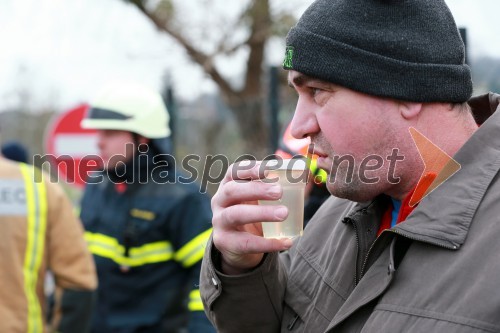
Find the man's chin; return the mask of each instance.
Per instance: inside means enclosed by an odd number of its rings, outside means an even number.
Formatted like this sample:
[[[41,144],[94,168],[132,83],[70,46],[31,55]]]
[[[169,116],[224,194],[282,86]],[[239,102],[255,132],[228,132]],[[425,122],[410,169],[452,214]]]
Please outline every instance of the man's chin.
[[[345,199],[356,202],[364,202],[369,201],[374,199],[378,194],[372,192],[359,186],[357,186],[351,183],[349,184],[335,184],[327,183],[327,188],[330,193],[334,196],[343,199]]]

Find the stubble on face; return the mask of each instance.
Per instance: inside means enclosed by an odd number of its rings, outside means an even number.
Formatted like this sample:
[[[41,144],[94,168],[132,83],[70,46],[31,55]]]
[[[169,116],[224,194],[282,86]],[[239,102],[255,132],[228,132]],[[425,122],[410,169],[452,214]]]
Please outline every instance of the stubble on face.
[[[316,150],[318,150],[329,157],[327,160],[329,165],[327,171],[328,175],[327,188],[331,194],[337,197],[346,199],[357,202],[362,202],[371,200],[382,193],[385,193],[388,187],[386,173],[388,172],[386,166],[386,161],[384,160],[384,166],[379,170],[369,173],[371,177],[378,177],[378,181],[374,183],[366,183],[360,177],[360,167],[362,160],[372,154],[376,154],[384,159],[386,158],[389,145],[382,140],[374,142],[366,156],[345,152],[341,154],[335,152],[331,145],[321,132],[310,139]]]

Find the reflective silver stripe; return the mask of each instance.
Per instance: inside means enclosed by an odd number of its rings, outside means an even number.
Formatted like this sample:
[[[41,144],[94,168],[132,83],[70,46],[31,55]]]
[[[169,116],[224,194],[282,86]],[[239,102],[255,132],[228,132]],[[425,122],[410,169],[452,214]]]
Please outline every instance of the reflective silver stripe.
[[[26,203],[26,192],[25,185],[24,181],[16,179],[0,179],[0,216],[26,216],[27,212]]]

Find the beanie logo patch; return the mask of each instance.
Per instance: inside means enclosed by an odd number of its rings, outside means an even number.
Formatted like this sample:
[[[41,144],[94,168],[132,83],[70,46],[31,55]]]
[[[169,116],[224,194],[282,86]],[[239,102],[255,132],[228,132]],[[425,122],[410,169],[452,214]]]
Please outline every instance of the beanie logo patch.
[[[286,69],[291,69],[293,68],[293,64],[292,60],[293,58],[294,50],[293,46],[288,46],[286,47],[285,58],[283,62],[283,68]]]

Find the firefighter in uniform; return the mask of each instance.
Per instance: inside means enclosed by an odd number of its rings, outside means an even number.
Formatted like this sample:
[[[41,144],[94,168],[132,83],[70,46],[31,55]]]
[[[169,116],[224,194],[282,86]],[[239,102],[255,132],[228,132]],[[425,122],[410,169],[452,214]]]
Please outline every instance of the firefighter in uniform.
[[[92,325],[92,332],[215,332],[204,313],[199,293],[199,273],[205,245],[211,231],[211,213],[209,197],[200,193],[199,188],[196,184],[178,181],[180,175],[170,154],[169,141],[168,113],[161,97],[157,92],[139,85],[121,82],[104,88],[92,104],[82,124],[82,128],[97,129],[98,146],[104,165],[103,170],[89,178],[81,204],[81,217],[86,230],[85,237],[95,260],[99,279],[98,298]]]
[[[42,333],[54,330],[63,333],[83,333],[88,331],[97,282],[93,260],[87,249],[83,236],[83,229],[78,219],[74,216],[72,206],[62,190],[57,184],[45,181],[42,172],[28,164],[12,162],[0,156],[0,279],[2,286],[0,290],[0,332],[19,333]],[[47,309],[44,288],[46,273],[49,269],[52,272],[58,292],[56,296],[56,307],[52,329],[47,327],[46,319]]]

